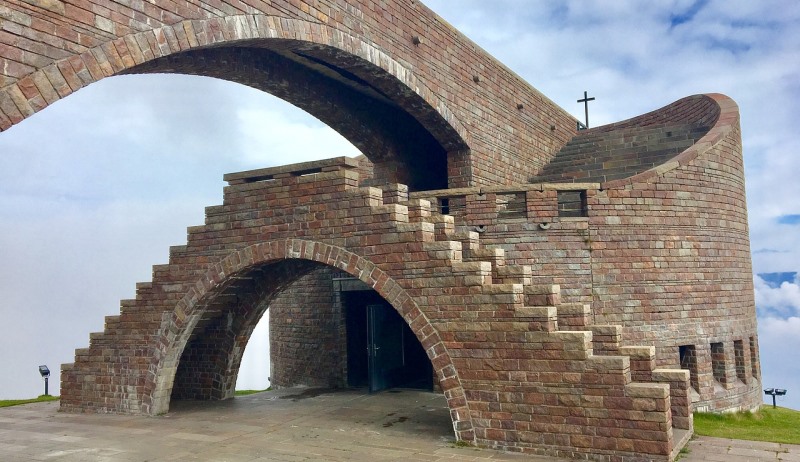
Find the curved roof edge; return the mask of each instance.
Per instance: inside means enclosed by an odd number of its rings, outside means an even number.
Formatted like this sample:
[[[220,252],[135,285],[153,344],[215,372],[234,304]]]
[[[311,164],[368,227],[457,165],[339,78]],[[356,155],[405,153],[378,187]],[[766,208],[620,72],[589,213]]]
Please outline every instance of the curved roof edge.
[[[662,164],[627,178],[609,181],[601,184],[601,190],[620,188],[637,183],[642,183],[665,174],[670,171],[686,165],[719,143],[739,121],[739,113],[738,106],[735,101],[726,95],[717,93],[710,94],[696,95],[684,98],[655,111],[621,122],[604,126],[596,129],[611,127],[611,129],[622,128],[626,126],[631,126],[637,121],[651,117],[656,117],[666,112],[680,102],[690,98],[701,96],[713,100],[719,109],[718,117],[709,131],[690,147]]]

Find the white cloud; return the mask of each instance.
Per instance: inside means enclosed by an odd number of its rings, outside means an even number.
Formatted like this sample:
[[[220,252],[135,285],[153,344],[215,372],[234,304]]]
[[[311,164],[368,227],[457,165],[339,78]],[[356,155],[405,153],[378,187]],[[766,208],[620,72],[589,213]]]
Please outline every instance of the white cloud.
[[[800,275],[796,276],[794,282],[784,281],[777,287],[772,287],[759,276],[755,274],[754,279],[756,305],[760,313],[764,316],[770,315],[784,318],[788,318],[794,316],[800,316]]]
[[[244,353],[240,367],[240,372],[237,378],[236,389],[241,390],[259,390],[264,389],[270,386],[269,330],[268,313],[262,317],[251,335]]]
[[[354,146],[335,131],[315,119],[293,120],[289,119],[281,112],[262,107],[251,107],[238,110],[237,117],[243,138],[242,145],[242,154],[245,162],[256,168],[261,168],[267,165],[279,165],[303,162],[317,159],[344,156],[355,157],[362,154]]]
[[[800,410],[800,367],[795,357],[800,348],[800,317],[793,317],[786,319],[781,319],[770,317],[759,319],[759,343],[762,372],[762,383],[765,388],[780,388],[787,389],[787,395],[783,398],[778,398],[778,405]]]

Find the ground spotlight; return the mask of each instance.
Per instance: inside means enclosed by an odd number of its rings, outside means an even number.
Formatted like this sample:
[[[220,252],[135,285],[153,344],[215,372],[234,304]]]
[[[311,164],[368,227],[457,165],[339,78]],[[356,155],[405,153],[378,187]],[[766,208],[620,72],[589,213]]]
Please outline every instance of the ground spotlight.
[[[773,407],[774,409],[776,406],[776,396],[782,396],[786,395],[787,391],[786,389],[781,389],[769,388],[764,390],[765,395],[772,395]]]
[[[44,378],[45,388],[44,394],[45,396],[49,396],[48,384],[48,380],[50,375],[50,371],[48,367],[45,365],[40,365],[39,368],[40,375]]]

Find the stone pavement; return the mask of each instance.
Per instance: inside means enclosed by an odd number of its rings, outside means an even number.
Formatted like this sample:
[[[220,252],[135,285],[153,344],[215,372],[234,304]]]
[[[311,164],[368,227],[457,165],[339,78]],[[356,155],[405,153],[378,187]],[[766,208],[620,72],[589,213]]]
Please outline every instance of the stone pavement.
[[[33,404],[0,409],[0,459],[4,462],[31,461],[135,461],[140,462],[177,461],[278,461],[293,462],[316,461],[508,461],[553,462],[557,459],[512,454],[454,446],[446,403],[441,395],[407,390],[395,390],[373,395],[358,390],[324,391],[309,389],[285,389],[242,397],[223,402],[177,403],[167,416],[153,417],[59,413],[57,402]],[[682,461],[800,461],[800,446],[728,440],[700,437],[690,442],[690,451]]]

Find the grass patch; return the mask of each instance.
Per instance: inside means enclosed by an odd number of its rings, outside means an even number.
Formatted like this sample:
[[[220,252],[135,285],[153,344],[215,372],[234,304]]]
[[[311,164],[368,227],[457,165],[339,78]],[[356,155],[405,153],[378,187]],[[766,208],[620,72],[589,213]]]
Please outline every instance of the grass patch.
[[[272,390],[270,386],[269,388],[260,390],[236,390],[235,392],[235,396],[245,396],[263,392]]]
[[[759,411],[722,414],[698,413],[694,414],[694,425],[695,433],[699,435],[733,439],[761,441],[790,444],[800,444],[800,412],[782,407],[775,408],[764,406]]]
[[[0,408],[13,406],[32,403],[41,402],[55,401],[60,398],[57,396],[45,395],[41,395],[36,398],[31,399],[11,400],[0,400]]]
[[[454,440],[452,441],[451,442],[451,447],[455,448],[472,449],[479,449],[471,442],[470,442],[462,440]]]

